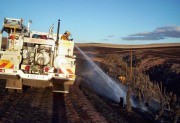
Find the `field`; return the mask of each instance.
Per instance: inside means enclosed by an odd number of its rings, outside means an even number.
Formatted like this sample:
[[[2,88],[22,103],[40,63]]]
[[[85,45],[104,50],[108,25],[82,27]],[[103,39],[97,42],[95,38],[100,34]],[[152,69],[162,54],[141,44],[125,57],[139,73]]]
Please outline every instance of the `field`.
[[[39,122],[75,123],[107,123],[105,122],[114,123],[120,122],[135,123],[153,123],[164,122],[171,123],[173,119],[178,117],[179,109],[176,105],[174,108],[171,104],[175,102],[178,106],[180,102],[180,89],[179,91],[180,83],[180,43],[176,44],[159,44],[135,46],[123,45],[97,44],[76,44],[75,53],[77,57],[76,62],[77,67],[76,72],[77,77],[74,85],[70,87],[70,93],[65,96],[63,94],[53,93],[51,87],[42,88],[26,87],[22,94],[16,93],[8,93],[4,88],[5,84],[5,80],[0,80],[0,122],[10,123],[17,122],[23,123],[30,122],[39,123]],[[107,86],[110,82],[114,86],[113,82],[117,82],[117,85],[121,85],[125,88],[122,92],[126,95],[127,89],[132,88],[131,96],[140,104],[145,105],[146,109],[146,112],[137,106],[132,107],[132,111],[128,112],[126,103],[120,103],[121,94],[117,94],[115,90],[116,86],[111,87]],[[158,104],[157,108],[153,107],[154,103],[150,103],[156,98]],[[119,79],[120,76],[126,77],[124,81]],[[161,110],[162,106],[164,110],[161,114]],[[125,95],[124,100],[128,98]],[[108,81],[110,77],[112,81]],[[131,50],[132,52],[132,58],[131,55]],[[132,59],[132,65],[131,62],[131,57]]]

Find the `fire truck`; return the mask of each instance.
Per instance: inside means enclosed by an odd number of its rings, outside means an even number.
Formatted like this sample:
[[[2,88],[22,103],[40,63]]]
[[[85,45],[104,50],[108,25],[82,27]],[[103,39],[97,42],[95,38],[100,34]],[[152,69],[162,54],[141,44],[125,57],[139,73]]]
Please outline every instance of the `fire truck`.
[[[76,56],[73,54],[74,48],[74,41],[64,40],[59,39],[60,35],[59,36],[60,19],[58,22],[57,34],[54,34],[53,31],[54,25],[50,26],[49,32],[45,32],[31,31],[30,28],[31,21],[28,22],[27,26],[24,25],[23,19],[4,18],[4,22],[0,34],[0,79],[6,79],[6,84],[5,88],[13,90],[22,91],[24,86],[45,87],[49,86],[53,87],[53,92],[69,93],[69,85],[73,85],[76,77],[75,72],[76,65],[75,64],[75,60]]]

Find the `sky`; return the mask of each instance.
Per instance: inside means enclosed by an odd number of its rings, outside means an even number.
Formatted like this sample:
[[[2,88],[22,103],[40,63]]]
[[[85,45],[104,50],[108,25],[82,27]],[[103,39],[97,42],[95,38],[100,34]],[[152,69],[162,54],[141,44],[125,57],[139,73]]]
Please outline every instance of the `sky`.
[[[0,9],[0,24],[2,28],[3,22],[4,17],[13,18],[23,18],[25,26],[30,19],[33,22],[30,27],[32,31],[48,32],[51,25],[54,23],[54,33],[58,32],[57,31],[58,19],[60,19],[60,33],[62,34],[66,31],[70,31],[73,39],[77,43],[99,43],[122,44],[141,44],[164,43],[180,43],[180,0],[26,0],[28,1],[22,0],[1,0]]]

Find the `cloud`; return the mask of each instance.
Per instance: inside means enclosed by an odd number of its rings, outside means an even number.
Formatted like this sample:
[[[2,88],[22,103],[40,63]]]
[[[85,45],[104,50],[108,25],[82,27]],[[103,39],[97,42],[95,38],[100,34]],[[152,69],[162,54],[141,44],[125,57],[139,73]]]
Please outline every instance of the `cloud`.
[[[166,26],[164,27],[160,27],[151,32],[143,32],[129,35],[129,36],[121,38],[124,40],[157,40],[164,39],[169,37],[174,38],[180,38],[180,26]]]
[[[111,38],[115,37],[115,35],[114,35],[110,35],[106,37]]]

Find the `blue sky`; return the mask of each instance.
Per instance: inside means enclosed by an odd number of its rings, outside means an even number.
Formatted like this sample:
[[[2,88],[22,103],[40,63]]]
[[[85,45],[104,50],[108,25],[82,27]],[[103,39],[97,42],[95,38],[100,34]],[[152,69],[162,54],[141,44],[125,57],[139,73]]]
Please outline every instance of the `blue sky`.
[[[9,0],[7,3],[7,0],[1,0],[0,9],[0,23],[2,26],[4,17],[17,18],[23,18],[26,25],[30,18],[33,22],[31,26],[31,30],[37,31],[48,32],[49,28],[53,23],[55,24],[54,33],[56,33],[57,27],[57,22],[59,18],[61,21],[60,33],[63,33],[67,30],[72,33],[72,38],[78,43],[87,43],[91,42],[98,43],[126,44],[140,44],[163,43],[180,43],[180,0],[31,0],[27,1],[23,0]]]

